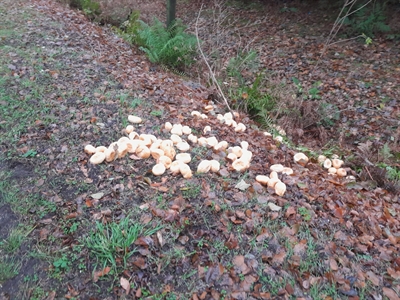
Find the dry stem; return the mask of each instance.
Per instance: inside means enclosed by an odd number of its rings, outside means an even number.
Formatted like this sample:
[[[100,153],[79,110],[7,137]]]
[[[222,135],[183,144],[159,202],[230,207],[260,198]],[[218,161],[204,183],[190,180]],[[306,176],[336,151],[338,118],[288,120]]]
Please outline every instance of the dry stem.
[[[209,70],[213,82],[217,88],[220,95],[223,99],[229,111],[232,111],[226,98],[222,90],[215,77],[214,73],[207,60],[201,48],[200,41],[198,33],[198,21],[202,12],[203,4],[202,4],[199,11],[196,21],[195,27],[195,31],[197,40],[198,47],[202,57]]]

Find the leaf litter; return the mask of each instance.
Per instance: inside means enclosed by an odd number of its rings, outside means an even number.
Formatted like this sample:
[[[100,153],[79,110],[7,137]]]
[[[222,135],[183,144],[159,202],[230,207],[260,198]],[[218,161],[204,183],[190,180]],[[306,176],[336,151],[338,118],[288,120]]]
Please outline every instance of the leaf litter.
[[[246,116],[240,115],[238,119],[247,125],[246,133],[234,133],[211,118],[206,120],[190,118],[190,110],[202,110],[208,104],[206,88],[191,89],[178,77],[162,71],[151,73],[147,62],[142,54],[131,48],[107,29],[88,22],[82,14],[51,2],[33,1],[33,8],[41,11],[41,22],[27,22],[22,41],[32,41],[44,49],[47,67],[37,74],[31,63],[13,52],[9,53],[12,63],[11,74],[26,78],[48,74],[50,83],[55,89],[44,90],[48,113],[37,115],[40,119],[21,135],[18,146],[34,149],[45,161],[38,165],[37,157],[31,158],[40,170],[38,178],[29,178],[28,186],[19,189],[40,194],[56,203],[57,210],[36,218],[38,225],[31,235],[40,239],[40,246],[71,251],[82,243],[96,220],[105,224],[119,221],[134,211],[133,221],[152,226],[163,224],[163,228],[151,236],[140,236],[134,243],[134,251],[125,265],[119,256],[115,258],[120,274],[110,274],[110,266],[97,265],[95,259],[84,246],[77,256],[86,268],[81,269],[75,260],[70,268],[57,273],[62,280],[58,282],[44,281],[42,288],[55,297],[103,297],[110,294],[120,298],[125,294],[138,299],[147,295],[174,295],[183,299],[220,299],[225,296],[234,299],[265,299],[294,296],[306,298],[314,285],[325,298],[331,297],[328,287],[333,284],[340,297],[356,297],[366,292],[375,298],[382,294],[391,299],[398,299],[400,263],[397,256],[399,244],[398,199],[383,188],[370,188],[360,183],[359,189],[349,189],[345,180],[328,174],[313,160],[304,167],[295,165],[292,158],[295,152],[263,135]],[[226,163],[218,174],[195,174],[190,180],[169,175],[161,178],[151,175],[152,162],[148,160],[116,160],[102,167],[90,164],[82,148],[88,143],[106,144],[120,137],[124,118],[133,112],[145,119],[139,131],[168,137],[161,129],[164,121],[149,117],[153,105],[164,108],[163,120],[186,124],[200,133],[207,124],[213,129],[212,135],[233,145],[247,139],[253,152],[253,159],[245,180]],[[277,196],[274,191],[255,182],[256,174],[269,174],[270,166],[278,163],[293,169],[294,175],[278,175],[288,188],[284,197]],[[197,147],[191,155],[198,160],[207,159],[225,160],[224,154],[205,147]],[[133,108],[119,96],[126,93],[133,100],[138,98],[139,105]],[[18,293],[6,284],[3,296],[12,298]],[[349,91],[343,80],[332,81],[337,88]],[[57,45],[59,67],[51,58]],[[10,16],[18,17],[18,11],[10,3]],[[280,68],[279,61],[274,57],[267,64]],[[2,146],[3,151],[16,151],[11,146]],[[6,42],[20,48],[17,41],[11,39]],[[83,53],[78,60],[71,50]],[[345,72],[344,66],[337,65],[338,72]],[[304,65],[298,68],[306,73],[308,67]],[[13,90],[20,84],[11,80]],[[39,32],[46,33],[48,39],[43,39]],[[22,98],[28,90],[20,90]],[[56,21],[58,26],[47,26]],[[114,287],[110,293],[107,284]],[[370,90],[365,96],[373,97]]]

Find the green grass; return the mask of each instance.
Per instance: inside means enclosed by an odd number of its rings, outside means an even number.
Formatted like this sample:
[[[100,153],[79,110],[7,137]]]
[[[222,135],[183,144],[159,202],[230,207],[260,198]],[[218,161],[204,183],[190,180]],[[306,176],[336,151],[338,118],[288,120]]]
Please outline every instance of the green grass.
[[[148,236],[154,234],[163,227],[159,226],[149,229],[145,229],[144,225],[133,221],[127,217],[117,222],[112,222],[108,224],[103,224],[99,222],[96,222],[95,229],[90,232],[88,237],[85,240],[85,244],[89,250],[91,255],[98,263],[101,267],[110,266],[116,271],[117,263],[117,259],[120,258],[123,263],[123,267],[125,267],[128,259],[132,254],[136,252],[136,248],[132,244],[141,236]]]
[[[201,186],[197,184],[189,183],[184,187],[182,189],[181,187],[182,195],[185,199],[194,199],[198,197],[200,197],[199,196],[201,192]]]
[[[142,105],[142,99],[138,98],[134,98],[130,103],[130,107],[133,109],[137,108],[138,106]]]
[[[33,227],[29,227],[23,228],[25,227],[18,227],[20,228],[13,229],[10,233],[7,239],[3,240],[0,244],[0,247],[7,253],[11,254],[17,251],[20,247],[23,242],[33,229]]]
[[[0,118],[2,121],[0,122],[1,142],[6,143],[12,148],[15,148],[15,143],[19,141],[20,138],[35,121],[39,119],[42,114],[47,112],[47,109],[40,100],[43,96],[42,88],[39,85],[29,88],[29,92],[22,98],[9,86],[14,86],[13,79],[9,78],[4,68],[0,68],[0,74],[3,78],[0,78],[0,101],[2,104],[0,107]],[[0,59],[0,64],[8,64],[8,62]]]
[[[14,258],[8,258],[4,256],[1,256],[0,261],[0,283],[12,278],[18,274],[21,267],[21,263],[19,262]]]
[[[154,110],[150,112],[150,115],[157,117],[162,117],[164,112],[163,110]]]

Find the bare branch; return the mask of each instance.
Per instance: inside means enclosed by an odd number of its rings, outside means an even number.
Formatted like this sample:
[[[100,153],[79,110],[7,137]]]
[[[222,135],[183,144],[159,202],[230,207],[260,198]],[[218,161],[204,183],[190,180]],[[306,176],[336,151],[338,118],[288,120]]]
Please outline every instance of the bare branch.
[[[199,36],[198,31],[198,21],[202,12],[203,4],[202,4],[199,11],[196,21],[195,27],[195,31],[197,40],[198,47],[202,57],[209,70],[213,82],[217,88],[220,95],[223,99],[225,103],[225,104],[229,110],[230,111],[232,111],[226,98],[222,90],[215,77],[214,73],[207,60],[201,48]]]
[[[363,8],[371,2],[373,1],[371,0],[370,0],[364,4],[360,7],[353,11],[351,11],[351,10],[357,1],[358,0],[346,0],[346,1],[342,7],[340,12],[334,23],[326,41],[324,45],[323,49],[317,62],[313,69],[313,71],[316,69],[319,63],[323,56],[326,52],[329,46],[342,42],[343,42],[358,38],[359,36],[352,38],[332,43],[333,38],[334,39],[344,23],[345,19],[349,16],[353,14]],[[343,12],[344,12],[346,7],[349,7],[347,12],[346,12],[344,16],[341,16]]]

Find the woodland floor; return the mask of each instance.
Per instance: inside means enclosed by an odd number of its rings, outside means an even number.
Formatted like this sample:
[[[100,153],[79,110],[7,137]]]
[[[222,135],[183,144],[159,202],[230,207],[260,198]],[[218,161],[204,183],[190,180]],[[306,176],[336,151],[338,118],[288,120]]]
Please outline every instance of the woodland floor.
[[[303,127],[295,142],[303,148],[308,147],[311,159],[305,168],[295,164],[292,156],[298,151],[266,137],[245,114],[236,118],[247,125],[246,133],[234,133],[232,128],[221,126],[214,116],[204,119],[192,118],[191,110],[204,111],[210,91],[194,79],[183,78],[150,65],[143,54],[126,44],[109,29],[91,23],[83,14],[51,1],[0,0],[0,299],[368,299],[400,299],[400,207],[398,194],[374,177],[372,166],[359,165],[347,171],[358,179],[355,183],[328,174],[318,163],[312,153],[340,154],[348,167],[353,167],[348,159],[351,153],[369,161],[386,143],[394,156],[389,162],[398,168],[399,136],[400,53],[399,42],[377,39],[368,47],[355,41],[333,45],[325,55],[315,73],[309,75],[323,44],[320,32],[330,24],[322,22],[324,16],[313,9],[305,14],[279,14],[279,9],[273,10],[260,22],[266,26],[252,26],[247,35],[261,39],[253,46],[264,54],[262,64],[282,79],[299,78],[307,91],[318,80],[322,99],[339,107],[340,117],[332,128]],[[246,139],[253,154],[252,166],[244,174],[233,171],[224,154],[201,146],[192,146],[192,171],[201,159],[216,159],[223,162],[219,174],[195,174],[190,180],[167,174],[159,178],[151,174],[154,159],[134,160],[127,157],[106,164],[92,165],[83,150],[85,144],[108,145],[122,136],[129,114],[141,116],[145,121],[135,130],[162,138],[170,137],[163,127],[166,121],[188,125],[200,136],[206,124],[213,128],[210,134],[235,146]],[[254,181],[257,174],[270,174],[270,165],[279,163],[294,169],[294,176],[279,175],[288,191],[281,197]],[[138,237],[125,247],[121,247],[137,226],[143,228]],[[240,10],[244,17],[256,21],[262,12]],[[313,33],[309,27],[313,15],[319,16],[321,25]],[[265,42],[265,27],[272,42]],[[215,111],[225,113],[224,106],[219,105]]]

